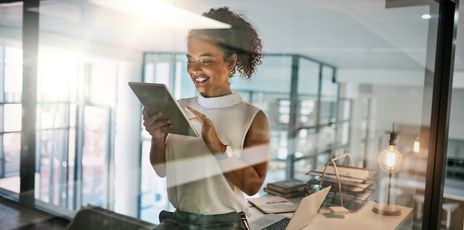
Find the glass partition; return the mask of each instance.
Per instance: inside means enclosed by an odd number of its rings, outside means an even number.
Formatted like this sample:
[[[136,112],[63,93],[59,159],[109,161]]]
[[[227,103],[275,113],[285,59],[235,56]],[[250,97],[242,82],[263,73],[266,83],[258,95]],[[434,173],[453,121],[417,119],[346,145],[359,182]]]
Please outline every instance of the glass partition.
[[[464,107],[462,101],[464,97],[464,71],[463,52],[462,50],[464,46],[463,42],[464,36],[462,32],[464,29],[464,23],[460,20],[458,26],[459,32],[456,38],[456,57],[454,65],[450,107],[449,114],[449,123],[447,143],[447,147],[444,158],[445,160],[446,170],[443,175],[445,179],[442,185],[443,193],[441,198],[442,210],[441,226],[448,229],[461,229],[464,225],[464,121]],[[420,135],[414,141],[413,151],[420,150],[423,144]],[[464,8],[461,3],[459,7],[459,13],[462,14]]]
[[[373,208],[375,204],[394,204],[402,210],[392,229],[422,229],[425,194],[427,167],[430,146],[435,140],[430,139],[434,81],[438,15],[438,1],[411,1],[407,3],[379,0],[345,1],[214,1],[204,0],[196,2],[183,0],[169,1],[84,1],[67,0],[63,1],[40,1],[40,8],[28,10],[39,13],[38,65],[36,114],[22,114],[23,55],[21,45],[21,4],[0,5],[0,190],[3,194],[19,192],[21,148],[21,117],[34,115],[36,133],[34,206],[71,216],[83,206],[93,205],[157,224],[161,210],[175,210],[168,197],[166,179],[157,177],[149,160],[151,137],[143,128],[141,116],[142,106],[127,85],[128,81],[165,83],[176,99],[198,96],[187,70],[186,37],[191,29],[225,26],[217,21],[200,15],[207,10],[225,5],[245,16],[256,26],[263,42],[263,58],[254,76],[249,81],[236,76],[231,79],[231,88],[247,102],[261,109],[267,116],[270,126],[270,156],[267,177],[256,197],[267,195],[263,188],[269,183],[297,178],[311,186],[321,182],[321,176],[307,173],[320,169],[334,158],[348,154],[353,158],[352,166],[375,171],[369,180],[365,180],[362,199],[334,186],[323,207],[344,205],[338,195],[346,196],[346,208],[352,211],[344,216],[348,219],[362,209],[369,217],[367,221],[386,217],[377,213],[385,210]],[[453,93],[444,202],[445,213],[451,213],[451,220],[443,219],[444,227],[462,226],[462,202],[449,194],[449,188],[458,188],[463,176],[462,170],[459,104],[459,87]],[[401,154],[383,158],[379,157],[383,151],[394,148]],[[380,166],[388,163],[395,167],[386,170]],[[460,65],[456,65],[456,76],[460,76]]]

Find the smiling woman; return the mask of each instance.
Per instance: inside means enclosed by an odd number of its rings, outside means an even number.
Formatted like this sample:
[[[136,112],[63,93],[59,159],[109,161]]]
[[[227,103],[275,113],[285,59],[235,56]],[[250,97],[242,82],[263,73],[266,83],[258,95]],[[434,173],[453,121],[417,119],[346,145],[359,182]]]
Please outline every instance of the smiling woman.
[[[239,15],[225,7],[211,10],[203,15],[231,25],[232,29],[207,29],[190,31],[187,43],[187,70],[200,96],[180,100],[180,104],[192,114],[201,137],[195,138],[167,133],[174,121],[157,121],[163,111],[149,117],[145,108],[143,114],[145,127],[152,137],[150,160],[158,176],[167,176],[169,200],[176,210],[172,213],[163,210],[160,214],[160,224],[155,229],[193,228],[208,229],[249,229],[245,213],[247,209],[244,194],[253,195],[258,192],[266,176],[268,161],[269,129],[267,119],[263,111],[243,101],[239,94],[232,93],[229,81],[237,69],[244,78],[250,78],[261,58],[261,42],[254,28]]]

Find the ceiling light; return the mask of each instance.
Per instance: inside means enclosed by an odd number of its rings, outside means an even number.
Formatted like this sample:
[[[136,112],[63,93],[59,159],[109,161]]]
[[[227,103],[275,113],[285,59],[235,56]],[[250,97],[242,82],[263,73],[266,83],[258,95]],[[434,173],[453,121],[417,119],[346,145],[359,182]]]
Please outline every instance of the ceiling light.
[[[424,14],[420,17],[423,19],[430,19],[431,17],[431,15],[429,14]]]
[[[138,19],[148,23],[156,23],[173,28],[180,29],[205,29],[209,28],[211,29],[228,28],[232,27],[230,25],[202,16],[167,3],[160,0],[92,0],[92,3],[125,13],[137,18]]]

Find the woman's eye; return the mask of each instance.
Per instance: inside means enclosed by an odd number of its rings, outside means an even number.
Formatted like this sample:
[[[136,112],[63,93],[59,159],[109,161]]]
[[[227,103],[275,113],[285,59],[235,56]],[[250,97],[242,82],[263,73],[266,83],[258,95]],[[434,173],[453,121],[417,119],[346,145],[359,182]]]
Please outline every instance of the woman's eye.
[[[203,62],[201,63],[207,65],[212,63],[212,61],[210,60],[206,60],[208,59],[200,61]]]

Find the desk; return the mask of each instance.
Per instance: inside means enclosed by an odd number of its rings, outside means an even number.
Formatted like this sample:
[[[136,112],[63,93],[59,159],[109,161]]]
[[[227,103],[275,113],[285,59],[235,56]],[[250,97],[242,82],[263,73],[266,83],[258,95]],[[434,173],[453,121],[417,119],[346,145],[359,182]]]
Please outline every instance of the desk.
[[[384,216],[376,214],[370,210],[375,202],[369,201],[358,212],[346,214],[344,219],[332,218],[327,218],[322,214],[328,212],[328,210],[321,210],[314,219],[309,226],[303,229],[306,230],[316,229],[331,230],[341,230],[339,229],[347,230],[354,229],[352,230],[367,229],[386,229],[384,230],[396,229],[400,224],[404,223],[407,218],[411,216],[412,208],[402,207],[402,214],[399,216]],[[250,222],[258,218],[263,215],[260,211],[255,208],[251,208],[252,215],[249,219]],[[287,217],[291,217],[292,214],[281,214]]]

